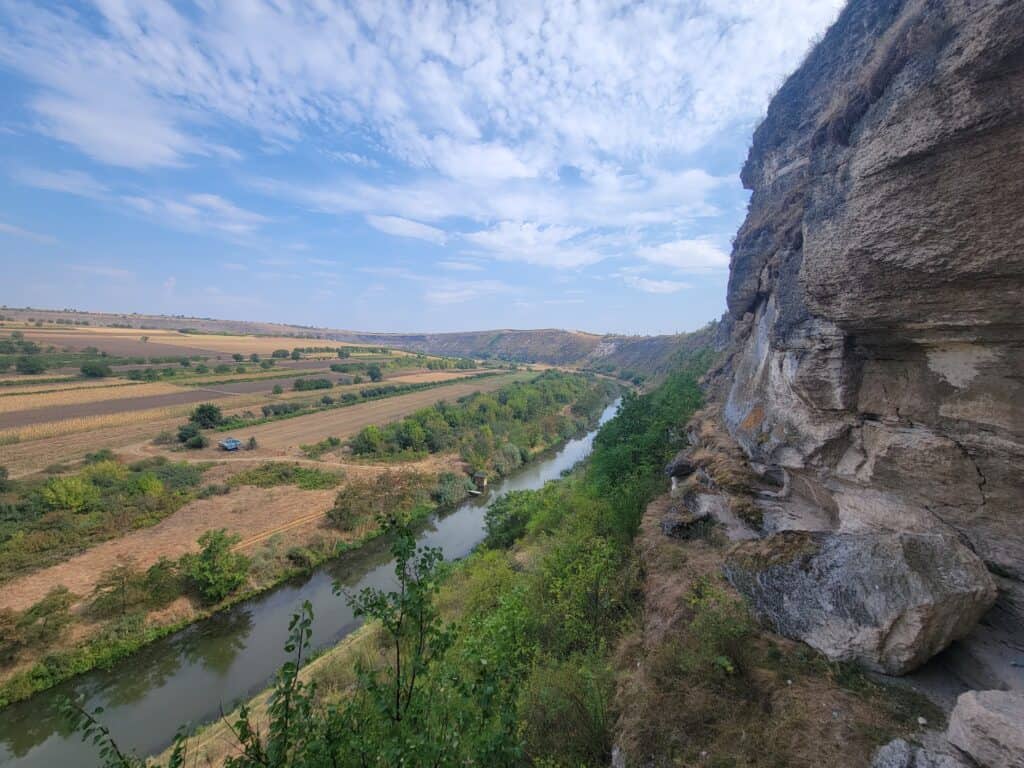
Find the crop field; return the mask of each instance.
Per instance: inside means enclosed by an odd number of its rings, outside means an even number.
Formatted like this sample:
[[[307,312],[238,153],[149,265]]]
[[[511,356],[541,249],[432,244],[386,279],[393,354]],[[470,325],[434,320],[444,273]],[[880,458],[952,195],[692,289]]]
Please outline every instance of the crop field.
[[[111,382],[107,381],[106,385],[77,387],[43,390],[35,392],[0,392],[0,414],[41,409],[58,409],[64,407],[78,406],[101,402],[143,398],[181,392],[180,388],[164,383],[134,383],[117,381]],[[0,426],[5,426],[0,416]]]
[[[433,404],[441,400],[451,401],[477,391],[494,391],[514,381],[529,378],[533,374],[509,374],[460,383],[455,383],[436,389],[429,389],[338,409],[268,423],[244,429],[245,437],[255,437],[260,446],[280,450],[316,442],[328,436],[349,437],[368,425],[385,423],[402,417],[416,410]],[[215,457],[219,453],[214,447],[193,453]]]

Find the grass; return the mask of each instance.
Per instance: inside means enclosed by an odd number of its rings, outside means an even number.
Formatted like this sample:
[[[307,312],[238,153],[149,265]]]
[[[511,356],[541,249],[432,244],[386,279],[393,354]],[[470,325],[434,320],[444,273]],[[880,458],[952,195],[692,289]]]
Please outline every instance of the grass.
[[[236,474],[229,481],[229,486],[250,485],[262,488],[284,485],[294,485],[304,490],[320,490],[336,487],[344,477],[341,473],[330,472],[296,463],[276,462],[268,462]]]

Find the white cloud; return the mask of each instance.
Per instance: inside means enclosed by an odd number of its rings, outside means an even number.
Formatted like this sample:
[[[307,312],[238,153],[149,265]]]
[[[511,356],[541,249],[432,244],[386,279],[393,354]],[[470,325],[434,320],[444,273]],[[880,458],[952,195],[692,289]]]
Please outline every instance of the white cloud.
[[[505,221],[490,229],[466,234],[465,239],[473,244],[483,247],[487,253],[500,260],[515,261],[558,268],[574,268],[594,263],[603,259],[602,255],[573,241],[583,231],[577,228],[555,225],[542,226],[529,222],[513,222]]]
[[[658,280],[640,277],[633,275],[627,275],[623,278],[627,285],[643,292],[654,294],[668,294],[675,293],[689,287],[688,283],[670,280]]]
[[[443,230],[411,220],[395,216],[367,215],[366,219],[369,224],[376,229],[387,234],[402,237],[420,239],[440,245],[445,244],[447,237]]]
[[[0,222],[0,232],[36,242],[41,244],[50,245],[57,243],[57,239],[49,235],[37,233],[26,229],[2,222]]]
[[[24,168],[14,174],[14,178],[24,184],[38,188],[92,198],[103,198],[109,191],[108,187],[88,174],[80,171],[51,171],[29,168]]]
[[[124,195],[119,199],[123,205],[171,226],[189,231],[214,231],[225,235],[238,237],[250,235],[271,220],[267,217],[242,208],[218,195],[206,193],[187,194],[183,198],[153,197]]]
[[[637,255],[648,262],[669,267],[679,271],[697,273],[729,269],[729,255],[708,239],[684,239],[667,242],[653,247],[638,248]]]
[[[481,265],[472,262],[452,260],[443,260],[438,262],[436,266],[450,271],[473,272],[481,271],[485,268]]]

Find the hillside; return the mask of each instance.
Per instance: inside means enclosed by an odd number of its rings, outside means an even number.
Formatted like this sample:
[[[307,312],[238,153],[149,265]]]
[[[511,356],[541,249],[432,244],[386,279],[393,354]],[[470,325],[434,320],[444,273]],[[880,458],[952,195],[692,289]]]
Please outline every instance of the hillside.
[[[515,330],[509,329],[482,331],[413,334],[379,333],[272,323],[161,315],[103,313],[47,309],[2,307],[0,315],[19,322],[41,322],[45,325],[86,324],[94,327],[111,326],[128,328],[186,330],[194,332],[286,336],[308,339],[321,339],[384,346],[437,355],[557,365],[603,366],[610,371],[631,370],[645,375],[662,374],[669,368],[673,354],[683,347],[691,347],[713,337],[714,324],[693,334],[646,336],[603,335],[556,329]]]

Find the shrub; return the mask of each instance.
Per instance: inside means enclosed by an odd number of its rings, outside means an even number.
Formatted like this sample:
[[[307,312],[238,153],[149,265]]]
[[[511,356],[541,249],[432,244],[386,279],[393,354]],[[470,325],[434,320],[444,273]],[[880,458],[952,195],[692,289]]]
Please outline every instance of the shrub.
[[[24,356],[17,358],[15,364],[16,372],[27,375],[32,375],[44,373],[46,369],[46,365],[41,358],[34,356]]]
[[[321,398],[320,403],[325,406],[332,406],[335,402],[334,398],[328,395],[325,395]]]
[[[281,485],[296,485],[303,490],[316,490],[332,488],[338,485],[342,478],[340,474],[328,472],[296,463],[280,462],[268,462],[234,475],[228,482],[232,485],[252,485],[265,488]]]
[[[246,450],[253,450],[257,449],[258,445],[256,438],[254,436],[250,436],[246,444]]]
[[[272,358],[279,359],[287,359],[290,354],[288,350],[284,349],[279,349],[272,352]]]
[[[231,366],[227,364],[222,363],[217,365],[213,369],[215,373],[220,374],[226,374],[231,372],[232,370]]]
[[[40,493],[42,499],[48,509],[54,511],[65,511],[73,513],[89,512],[95,509],[100,503],[100,495],[98,489],[86,479],[77,475],[53,478],[43,487]]]
[[[6,466],[0,466],[0,493],[6,492],[11,489],[11,484],[9,478],[9,472]]]
[[[476,489],[468,477],[450,472],[446,472],[439,476],[437,486],[432,495],[437,504],[443,508],[450,508],[468,496],[470,491]]]
[[[485,526],[486,532],[485,545],[492,548],[508,548],[526,532],[526,527],[534,510],[536,493],[528,491],[512,491],[494,501],[485,512]]]
[[[235,535],[228,535],[225,529],[207,531],[197,540],[202,550],[197,554],[185,555],[181,561],[181,569],[202,600],[207,603],[217,603],[241,587],[246,580],[250,563],[249,558],[239,553],[232,552],[232,548],[241,538]]]
[[[177,438],[178,442],[184,443],[196,436],[200,435],[200,431],[198,425],[190,422],[179,426],[177,433]]]
[[[231,357],[237,362],[242,362],[245,358],[243,354],[239,353],[234,353]]]
[[[294,391],[305,391],[321,389],[329,389],[333,387],[333,383],[329,379],[323,378],[318,378],[314,379],[296,379],[293,384]]]
[[[383,378],[383,374],[381,369],[379,365],[374,364],[367,367],[367,373],[372,383],[373,382],[380,382]]]
[[[174,433],[168,430],[162,430],[152,441],[154,445],[166,445],[176,443],[176,437]]]
[[[91,378],[101,378],[110,376],[112,372],[110,365],[101,361],[90,361],[83,364],[80,369],[83,376]]]
[[[195,408],[192,413],[189,420],[195,424],[202,428],[210,429],[215,428],[223,422],[223,416],[221,408],[211,403],[203,403]]]
[[[209,445],[209,440],[201,434],[195,434],[187,439],[184,444],[187,449],[203,449]]]
[[[301,350],[297,348],[293,349],[290,356],[292,360],[300,360],[302,356]]]
[[[275,384],[272,389],[272,394],[279,395],[283,393],[283,387],[279,384]]]

